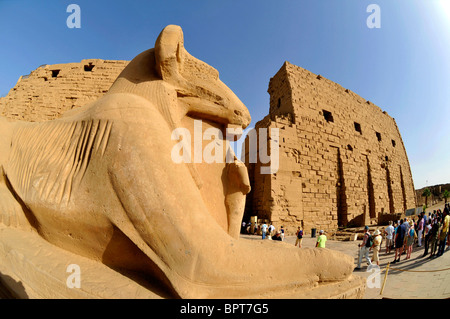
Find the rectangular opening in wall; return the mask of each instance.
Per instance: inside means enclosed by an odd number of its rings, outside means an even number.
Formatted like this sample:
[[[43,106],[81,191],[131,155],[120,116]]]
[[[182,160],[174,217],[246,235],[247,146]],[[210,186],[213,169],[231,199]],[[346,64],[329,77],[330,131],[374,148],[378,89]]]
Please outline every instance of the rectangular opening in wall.
[[[376,135],[379,142],[382,140],[381,135],[379,132],[376,132]]]
[[[61,70],[51,70],[52,74],[52,77],[55,78],[57,77],[60,71]]]
[[[395,140],[392,140],[392,144],[394,148],[396,145],[396,144]]]
[[[330,163],[333,167],[334,179],[333,176],[331,182],[335,184],[336,200],[336,211],[338,223],[338,226],[343,226],[347,225],[348,221],[348,209],[347,202],[346,183],[345,179],[343,163],[340,152],[339,148],[334,146],[330,146]]]
[[[361,125],[359,123],[355,122],[354,121],[354,125],[355,131],[360,132],[358,133],[362,134]]]
[[[277,108],[280,108],[281,106],[281,98],[278,98],[277,104]]]
[[[392,186],[390,172],[388,167],[387,166],[385,167],[386,173],[386,180],[388,196],[389,204],[389,213],[395,213],[394,204],[394,200]]]
[[[334,122],[334,120],[331,112],[324,110],[322,110],[323,114],[324,117],[327,122]]]
[[[402,170],[402,168],[399,164],[400,176],[400,180],[402,192],[403,205],[403,209],[406,213],[407,208],[406,199],[406,193],[404,180]]]
[[[89,72],[91,72],[94,67],[94,66],[90,61],[88,65],[84,65],[84,71]]]
[[[371,168],[368,156],[366,154],[367,170],[367,189],[369,209],[369,214],[370,218],[376,218],[375,203],[375,199],[374,186],[371,174]]]

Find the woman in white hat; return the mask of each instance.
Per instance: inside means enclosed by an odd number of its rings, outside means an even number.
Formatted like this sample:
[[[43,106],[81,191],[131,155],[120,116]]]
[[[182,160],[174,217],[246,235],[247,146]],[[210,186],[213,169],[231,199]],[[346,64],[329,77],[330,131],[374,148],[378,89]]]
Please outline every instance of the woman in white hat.
[[[374,233],[373,235],[374,237],[372,248],[373,248],[373,258],[372,262],[377,264],[379,267],[379,252],[381,247],[382,237],[380,234],[380,231],[377,229]]]

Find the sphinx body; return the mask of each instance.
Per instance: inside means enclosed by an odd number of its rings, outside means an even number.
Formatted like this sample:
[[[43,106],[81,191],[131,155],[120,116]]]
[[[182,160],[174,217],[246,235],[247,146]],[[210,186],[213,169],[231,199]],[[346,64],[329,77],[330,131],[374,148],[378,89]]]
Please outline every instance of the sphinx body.
[[[329,284],[344,284],[344,289],[357,287],[360,295],[361,282],[352,277],[353,261],[351,257],[325,249],[296,249],[284,243],[260,242],[238,240],[246,193],[250,190],[245,166],[238,161],[211,163],[174,163],[171,154],[176,141],[172,140],[173,129],[182,127],[194,132],[194,120],[202,120],[204,131],[212,127],[225,133],[227,125],[246,127],[251,122],[248,110],[229,88],[220,81],[216,70],[188,54],[184,47],[181,27],[168,26],[160,34],[154,48],[141,53],[127,66],[106,94],[95,102],[67,113],[60,119],[39,123],[15,122],[0,118],[0,131],[5,138],[0,142],[0,166],[1,170],[0,195],[4,204],[0,213],[4,224],[36,233],[52,245],[103,264],[135,280],[162,297],[171,298],[246,298],[270,296],[313,297],[304,292]],[[260,262],[269,259],[277,262]]]

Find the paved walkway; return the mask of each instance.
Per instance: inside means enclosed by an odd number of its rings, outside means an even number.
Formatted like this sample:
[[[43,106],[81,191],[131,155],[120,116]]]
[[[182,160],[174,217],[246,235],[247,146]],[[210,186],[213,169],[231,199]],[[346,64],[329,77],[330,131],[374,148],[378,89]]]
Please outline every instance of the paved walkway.
[[[364,299],[380,299],[384,298],[397,299],[450,299],[450,250],[446,248],[445,252],[441,257],[430,259],[428,257],[423,258],[423,247],[414,247],[410,260],[405,260],[406,255],[402,255],[400,263],[390,264],[390,268],[382,296],[380,292],[384,279],[386,266],[394,260],[394,253],[386,254],[384,244],[380,253],[380,266],[381,274],[377,283],[376,279],[375,272],[367,270],[364,259],[363,258],[362,269],[358,271],[354,271],[354,274],[371,279],[366,288]],[[328,240],[326,246],[330,249],[340,251],[354,257],[356,266],[359,248],[358,245],[361,241],[338,241]],[[303,241],[303,247],[308,247],[313,248],[317,239],[306,236]],[[245,235],[241,235],[242,239],[261,240],[261,236]],[[295,236],[287,236],[284,242],[294,245],[295,241]],[[2,294],[2,290],[0,288],[0,299],[11,297]],[[371,284],[375,288],[369,288]],[[436,270],[448,269],[443,271]]]
[[[411,259],[405,260],[406,254],[402,255],[400,263],[390,264],[390,268],[382,295],[379,294],[384,281],[386,265],[394,260],[394,251],[389,254],[385,254],[385,247],[383,242],[380,254],[380,269],[381,273],[377,280],[375,273],[376,270],[368,271],[363,258],[362,270],[355,270],[354,274],[370,279],[366,288],[364,299],[380,299],[384,298],[401,299],[417,299],[421,298],[430,299],[437,299],[450,298],[450,251],[447,247],[443,255],[438,258],[428,259],[429,255],[422,259],[423,251],[423,247],[418,247],[414,246]],[[356,266],[359,251],[358,244],[362,241],[338,241],[328,240],[326,244],[327,248],[340,251],[354,257]],[[303,247],[315,247],[316,238],[306,236],[303,241]],[[295,245],[295,236],[287,236],[285,242]],[[242,235],[243,238],[260,240],[261,236],[256,236]],[[436,271],[436,270],[448,269],[444,271]],[[401,271],[396,269],[407,270],[409,271]]]

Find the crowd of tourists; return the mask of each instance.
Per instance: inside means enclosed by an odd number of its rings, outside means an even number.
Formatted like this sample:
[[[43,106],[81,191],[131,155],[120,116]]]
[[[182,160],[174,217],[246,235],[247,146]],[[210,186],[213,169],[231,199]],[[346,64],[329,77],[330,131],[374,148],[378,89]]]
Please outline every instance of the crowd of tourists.
[[[276,230],[275,226],[271,224],[267,225],[265,222],[260,224],[248,222],[242,222],[242,226],[241,231],[242,234],[246,234],[261,235],[263,239],[276,240],[280,241],[284,241],[285,237],[285,230],[283,226]]]
[[[445,251],[445,246],[450,247],[450,238],[449,234],[450,218],[450,205],[446,204],[444,210],[437,210],[428,213],[422,212],[420,215],[413,218],[405,218],[394,222],[390,222],[388,227],[383,230],[384,234],[385,254],[394,253],[394,259],[392,265],[401,261],[401,256],[405,255],[405,260],[409,260],[415,247],[424,247],[424,251],[422,258],[429,254],[429,258],[433,258],[440,257]],[[366,225],[362,243],[358,246],[360,247],[357,269],[361,268],[362,259],[364,258],[369,266],[375,263],[379,266],[379,254],[383,240],[381,232],[377,229],[372,235]],[[368,257],[371,250],[373,253],[373,258]]]
[[[389,224],[382,232],[377,229],[371,234],[368,226],[365,226],[362,242],[358,245],[359,249],[358,263],[356,269],[361,269],[361,265],[363,257],[369,266],[379,265],[379,257],[384,242],[386,256],[394,252],[394,257],[393,264],[397,263],[401,261],[401,256],[405,255],[404,261],[410,259],[415,246],[416,247],[424,247],[424,252],[422,257],[436,258],[441,256],[445,251],[445,246],[450,247],[450,238],[449,234],[450,220],[450,204],[445,204],[444,211],[437,210],[427,213],[423,212],[418,216],[408,217],[395,221],[390,221]],[[285,230],[282,225],[278,230],[271,224],[264,223],[258,224],[247,223],[243,222],[241,233],[246,234],[262,235],[262,239],[266,239],[284,241],[285,237]],[[325,247],[327,238],[323,230],[320,230],[315,247]],[[295,246],[302,247],[303,231],[299,226],[295,234],[296,238]],[[371,259],[370,252],[373,252]]]
[[[261,235],[263,239],[275,240],[284,241],[285,237],[285,232],[286,230],[282,225],[277,231],[272,224],[267,225],[266,223],[259,224],[255,223],[247,222],[249,223],[243,222],[242,224],[241,233],[246,234]],[[315,247],[324,248],[326,244],[327,238],[323,230],[319,230],[319,235],[317,239]],[[296,240],[294,245],[297,247],[302,248],[303,233],[303,229],[299,226],[295,233]]]

